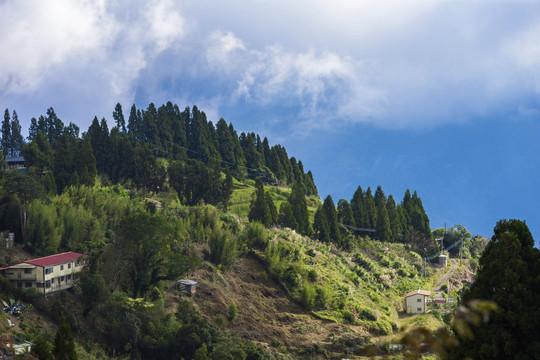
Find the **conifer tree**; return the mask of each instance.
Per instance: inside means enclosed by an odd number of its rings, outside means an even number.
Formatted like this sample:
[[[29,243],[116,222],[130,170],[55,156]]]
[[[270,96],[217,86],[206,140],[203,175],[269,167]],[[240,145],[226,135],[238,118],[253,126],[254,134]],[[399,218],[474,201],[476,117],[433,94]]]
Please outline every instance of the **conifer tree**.
[[[356,226],[362,228],[366,228],[370,229],[369,216],[366,208],[363,190],[359,185],[351,200],[351,208],[353,212],[354,217]]]
[[[287,201],[288,206],[284,206],[285,202],[282,206],[283,213],[280,217],[280,221],[283,226],[289,227],[304,235],[309,235],[311,231],[309,220],[309,216],[307,207],[307,203],[303,187],[299,182],[294,182],[291,192]]]
[[[76,170],[79,178],[79,183],[83,185],[91,186],[94,184],[95,178],[97,172],[96,167],[96,162],[91,145],[90,140],[88,136],[84,136],[81,143],[77,156],[76,166]]]
[[[126,128],[125,119],[123,113],[122,107],[120,103],[117,103],[113,112],[113,119],[115,120],[117,128],[122,132],[124,133],[126,132]]]
[[[376,228],[377,220],[377,213],[376,204],[374,199],[371,193],[371,191],[370,187],[368,187],[365,193],[364,198],[366,211],[368,215],[369,221],[369,227],[370,229],[374,229]]]
[[[330,232],[330,228],[328,222],[327,217],[322,205],[317,209],[314,218],[314,226],[313,226],[316,238],[323,242],[328,243],[331,241]]]
[[[390,240],[392,235],[385,201],[384,196],[378,198],[377,210],[378,214],[377,217],[376,232],[376,236],[382,241],[386,241]]]
[[[21,126],[18,117],[17,112],[14,110],[12,114],[11,127],[11,145],[10,143],[11,151],[11,156],[17,156],[21,152],[24,141],[21,131]]]
[[[275,206],[271,198],[267,197],[265,193],[263,184],[261,179],[257,177],[255,187],[256,188],[251,202],[248,217],[250,222],[258,221],[267,227],[271,226],[275,222],[276,218],[274,218],[273,209],[275,209]]]
[[[4,120],[2,121],[1,132],[2,137],[1,140],[1,149],[4,156],[9,157],[10,155],[11,136],[10,115],[8,109],[6,109],[5,112],[4,116]]]
[[[392,235],[392,239],[396,241],[400,239],[400,233],[403,237],[403,232],[398,211],[396,207],[395,201],[391,193],[387,198],[386,207],[390,224],[390,230]]]
[[[339,229],[339,225],[337,219],[337,214],[334,203],[332,198],[329,194],[325,199],[323,203],[323,208],[324,212],[328,225],[330,233],[330,237],[336,244],[341,245],[341,234]]]
[[[54,155],[53,167],[54,171],[54,176],[58,193],[61,194],[65,187],[69,186],[75,182],[75,168],[73,158],[73,151],[69,140],[69,136],[65,131],[58,141]]]
[[[351,206],[348,201],[344,199],[340,199],[338,202],[337,209],[338,222],[342,224],[353,226],[355,226],[356,225],[353,213]]]
[[[75,344],[70,325],[67,322],[63,313],[62,314],[61,319],[61,323],[56,333],[54,341],[54,348],[53,352],[55,359],[60,360],[77,360],[78,358],[75,348]]]

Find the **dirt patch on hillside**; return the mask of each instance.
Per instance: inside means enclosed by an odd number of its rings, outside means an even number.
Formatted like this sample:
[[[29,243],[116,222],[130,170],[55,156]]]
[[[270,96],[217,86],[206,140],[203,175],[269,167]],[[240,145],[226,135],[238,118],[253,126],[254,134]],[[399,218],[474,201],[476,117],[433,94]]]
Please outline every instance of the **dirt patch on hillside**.
[[[345,325],[319,319],[291,300],[283,289],[268,275],[263,267],[255,258],[249,256],[238,260],[232,269],[225,271],[219,271],[209,264],[194,273],[191,279],[198,281],[197,291],[191,298],[203,316],[225,330],[229,331],[232,336],[250,340],[269,348],[280,349],[287,347],[288,351],[293,351],[299,356],[303,354],[315,359],[355,353],[366,342],[369,335],[362,327]],[[238,315],[234,320],[230,320],[228,314],[229,307],[233,302],[237,305]],[[173,309],[171,301],[167,301],[169,309]]]

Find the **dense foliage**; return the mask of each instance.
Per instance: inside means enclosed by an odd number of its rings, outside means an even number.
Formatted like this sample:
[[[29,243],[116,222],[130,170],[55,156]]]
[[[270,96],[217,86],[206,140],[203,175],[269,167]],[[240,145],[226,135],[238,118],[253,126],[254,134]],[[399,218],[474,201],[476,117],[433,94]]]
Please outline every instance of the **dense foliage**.
[[[491,300],[497,305],[498,309],[487,324],[483,324],[474,331],[474,337],[464,341],[451,354],[451,358],[460,359],[466,356],[476,359],[532,359],[537,358],[540,347],[540,343],[537,335],[540,324],[540,250],[534,247],[534,241],[526,224],[522,220],[500,220],[494,228],[494,235],[492,239],[487,245],[481,257],[477,278],[464,298],[466,300],[476,299]]]

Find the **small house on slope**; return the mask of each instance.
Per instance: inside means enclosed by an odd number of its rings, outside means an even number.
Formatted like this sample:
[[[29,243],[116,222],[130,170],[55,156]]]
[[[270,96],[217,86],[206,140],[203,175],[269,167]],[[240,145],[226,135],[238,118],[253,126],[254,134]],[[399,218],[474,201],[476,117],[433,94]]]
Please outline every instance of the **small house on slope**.
[[[44,257],[25,261],[21,263],[2,268],[0,268],[4,276],[14,284],[20,290],[33,287],[46,294],[72,287],[74,278],[83,268],[86,263],[83,254],[72,252],[58,254]]]
[[[405,295],[405,307],[408,314],[426,313],[427,297],[431,296],[431,292],[424,290],[415,290],[417,291],[410,292]]]

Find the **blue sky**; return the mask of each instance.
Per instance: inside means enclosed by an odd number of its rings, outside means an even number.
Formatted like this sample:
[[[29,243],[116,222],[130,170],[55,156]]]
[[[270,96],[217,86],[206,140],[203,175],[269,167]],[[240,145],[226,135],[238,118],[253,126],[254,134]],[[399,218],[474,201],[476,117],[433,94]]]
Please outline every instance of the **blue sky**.
[[[407,188],[419,191],[433,228],[462,223],[471,233],[490,236],[497,219],[517,218],[526,220],[535,238],[540,241],[539,189],[540,159],[540,3],[534,1],[388,0],[379,1],[261,0],[108,1],[38,0],[32,1],[0,1],[0,49],[0,109],[16,110],[26,132],[30,119],[45,113],[51,105],[64,123],[75,122],[85,131],[94,116],[110,118],[117,101],[127,110],[132,103],[140,107],[172,101],[182,107],[196,104],[215,123],[221,116],[241,131],[253,131],[268,137],[271,144],[282,144],[313,173],[321,196],[350,199],[358,185],[374,189],[379,185],[399,201]]]

